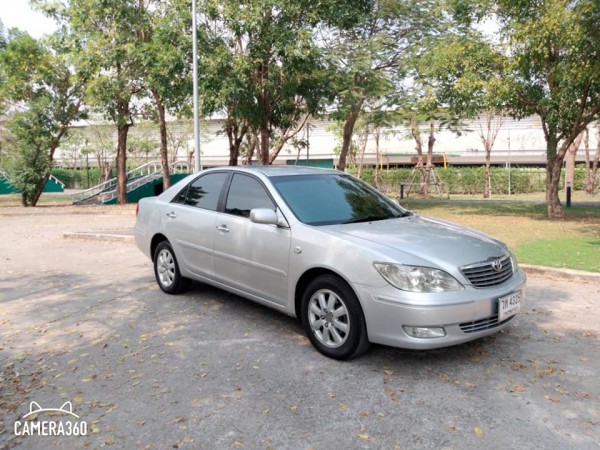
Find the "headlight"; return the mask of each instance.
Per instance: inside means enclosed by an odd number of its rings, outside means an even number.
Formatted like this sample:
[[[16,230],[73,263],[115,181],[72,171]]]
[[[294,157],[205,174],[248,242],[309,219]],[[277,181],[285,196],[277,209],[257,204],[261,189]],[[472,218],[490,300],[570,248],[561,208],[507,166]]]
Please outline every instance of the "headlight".
[[[447,273],[438,269],[423,267],[386,263],[374,263],[374,266],[384,279],[393,286],[404,291],[429,293],[430,292],[458,291],[463,289],[463,286],[453,277]]]

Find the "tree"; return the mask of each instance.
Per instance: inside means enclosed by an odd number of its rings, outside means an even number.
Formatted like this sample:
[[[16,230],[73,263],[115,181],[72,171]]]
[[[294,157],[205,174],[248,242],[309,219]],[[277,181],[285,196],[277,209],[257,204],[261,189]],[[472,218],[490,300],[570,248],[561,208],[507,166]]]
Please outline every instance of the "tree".
[[[475,30],[467,30],[462,33],[450,33],[442,36],[423,57],[418,60],[420,76],[432,84],[440,101],[452,113],[462,118],[477,119],[477,133],[484,147],[486,164],[484,198],[489,198],[491,194],[491,152],[498,133],[505,119],[508,103],[508,94],[505,79],[507,61],[504,55],[496,50]]]
[[[47,42],[38,41],[23,33],[13,31],[9,36],[9,42],[4,50],[0,54],[0,79],[4,80],[0,89],[0,97],[10,102],[10,116],[8,120],[9,142],[11,153],[7,168],[12,183],[21,193],[21,201],[24,206],[35,206],[39,199],[49,177],[55,151],[66,136],[71,123],[86,116],[82,106],[87,74],[75,67],[65,44],[65,36],[57,33]]]
[[[434,1],[426,0],[413,1],[379,0],[372,3],[372,9],[363,16],[359,24],[351,28],[337,28],[325,33],[323,37],[337,95],[333,117],[344,122],[342,145],[338,162],[338,170],[345,170],[355,125],[364,107],[370,102],[376,102],[383,98],[394,99],[406,74],[410,54],[419,51],[419,43],[424,37],[436,32],[442,23]]]
[[[349,24],[356,20],[356,15],[365,10],[369,2],[362,0],[345,1],[335,0],[316,2],[310,0],[286,1],[263,0],[251,2],[205,0],[203,8],[210,51],[206,53],[203,67],[208,69],[203,79],[207,92],[215,92],[205,102],[205,112],[226,111],[227,117],[225,127],[230,143],[230,164],[236,164],[240,148],[247,133],[256,130],[259,138],[258,159],[263,165],[273,162],[287,141],[297,135],[309,116],[318,113],[324,109],[326,99],[332,99],[328,78],[325,74],[320,50],[314,39],[313,28],[325,23]],[[273,145],[272,140],[277,132],[277,142]]]
[[[520,0],[507,0],[474,2],[463,0],[454,0],[455,10],[467,22],[493,17],[499,27],[499,35],[504,39],[495,43],[508,60],[507,84],[510,91],[511,114],[518,118],[533,114],[540,116],[546,144],[546,200],[548,217],[552,219],[563,218],[564,214],[558,194],[562,166],[567,151],[584,128],[598,117],[600,106],[600,13],[596,0],[542,0],[534,2],[524,2]]]
[[[168,150],[168,136],[166,115],[168,111],[179,114],[190,110],[182,106],[190,103],[192,88],[191,70],[192,66],[191,21],[187,0],[151,0],[143,12],[149,16],[150,25],[143,36],[144,40],[140,50],[144,72],[143,81],[154,103],[159,126],[160,138],[160,155],[163,178],[163,188],[167,189],[170,185],[170,176]]]
[[[142,83],[143,67],[143,44],[151,26],[146,12],[148,0],[116,0],[109,2],[94,0],[72,0],[66,4],[40,1],[39,5],[50,15],[59,20],[65,30],[78,45],[74,50],[77,60],[84,64],[93,75],[90,79],[86,93],[87,102],[115,124],[117,131],[117,153],[116,157],[117,179],[117,202],[122,204],[127,202],[127,140],[129,129],[133,126],[139,103],[132,101],[145,91]]]

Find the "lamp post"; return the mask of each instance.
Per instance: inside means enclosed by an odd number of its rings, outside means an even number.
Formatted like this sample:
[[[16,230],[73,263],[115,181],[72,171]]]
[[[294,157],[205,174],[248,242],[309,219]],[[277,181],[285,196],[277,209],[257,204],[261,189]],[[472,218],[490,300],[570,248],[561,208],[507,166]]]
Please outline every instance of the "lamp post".
[[[192,0],[192,20],[193,52],[193,98],[194,120],[194,134],[195,172],[202,170],[202,167],[200,151],[200,139],[199,116],[198,93],[198,59],[197,36],[197,21],[196,0]]]

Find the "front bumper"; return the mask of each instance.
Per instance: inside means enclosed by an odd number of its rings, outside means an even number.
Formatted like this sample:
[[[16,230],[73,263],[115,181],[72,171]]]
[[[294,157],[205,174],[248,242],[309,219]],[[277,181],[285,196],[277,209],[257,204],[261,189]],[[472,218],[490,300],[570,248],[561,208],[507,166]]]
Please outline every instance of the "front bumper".
[[[517,291],[521,291],[523,300],[526,288],[526,275],[518,269],[510,279],[498,286],[479,290],[467,285],[463,291],[439,293],[407,293],[388,285],[381,287],[358,285],[353,286],[358,296],[364,311],[369,339],[373,343],[412,349],[430,349],[456,345],[495,333],[506,327],[512,318],[499,323],[497,318],[499,298]],[[433,338],[414,338],[405,331],[404,327],[439,327],[444,329],[446,336]]]

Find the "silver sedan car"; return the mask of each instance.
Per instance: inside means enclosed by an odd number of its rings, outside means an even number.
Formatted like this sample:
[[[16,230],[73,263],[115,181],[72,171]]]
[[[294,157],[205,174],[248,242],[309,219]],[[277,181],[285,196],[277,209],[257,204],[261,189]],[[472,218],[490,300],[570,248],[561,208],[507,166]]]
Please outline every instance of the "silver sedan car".
[[[187,290],[192,279],[218,287],[299,318],[312,344],[323,354],[336,359],[347,359],[363,353],[371,343],[414,349],[428,349],[464,343],[504,329],[522,308],[526,279],[506,245],[489,236],[468,228],[410,212],[359,179],[338,171],[295,167],[251,166],[209,169],[189,176],[157,197],[145,198],[139,202],[135,233],[137,245],[152,261],[158,286],[169,295]]]

